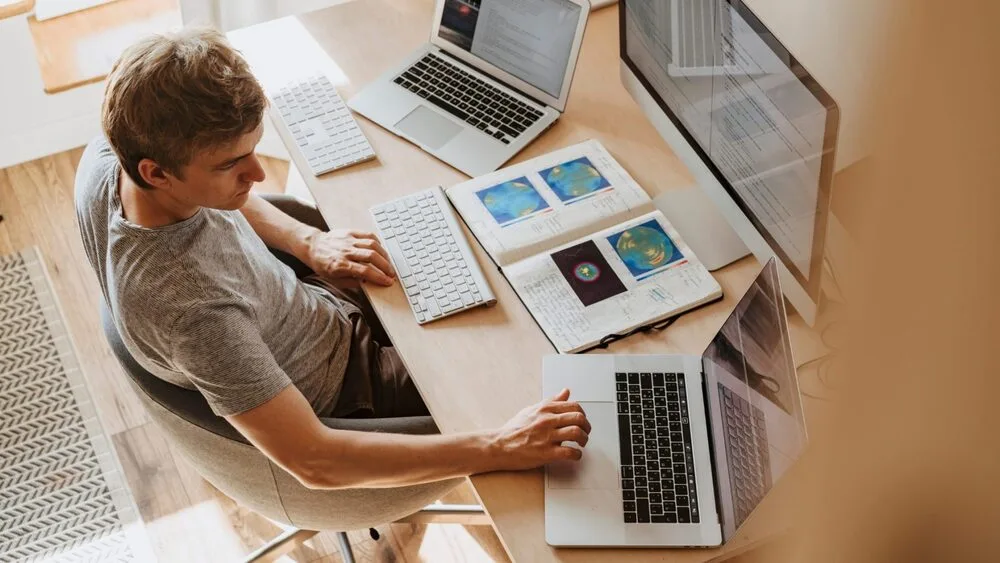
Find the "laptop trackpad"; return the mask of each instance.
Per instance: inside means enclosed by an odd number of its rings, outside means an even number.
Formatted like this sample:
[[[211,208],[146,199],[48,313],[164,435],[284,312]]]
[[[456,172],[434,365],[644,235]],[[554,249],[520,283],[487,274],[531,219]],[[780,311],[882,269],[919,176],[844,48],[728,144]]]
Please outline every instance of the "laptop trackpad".
[[[464,129],[424,105],[420,105],[395,125],[402,133],[420,143],[434,150],[439,149]]]
[[[583,450],[583,458],[578,462],[558,462],[547,465],[547,487],[551,489],[571,489],[606,490],[619,488],[618,479],[620,463],[620,454],[617,413],[615,404],[611,402],[582,402],[581,405],[592,426],[588,444]]]

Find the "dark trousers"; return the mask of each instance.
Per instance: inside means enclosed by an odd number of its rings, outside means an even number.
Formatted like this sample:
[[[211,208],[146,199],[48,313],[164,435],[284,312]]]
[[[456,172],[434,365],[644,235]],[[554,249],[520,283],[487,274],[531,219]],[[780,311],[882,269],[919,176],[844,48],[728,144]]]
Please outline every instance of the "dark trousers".
[[[272,249],[272,253],[281,261],[293,269],[299,279],[304,283],[323,288],[339,302],[351,322],[352,334],[349,361],[337,403],[332,413],[320,413],[332,417],[380,418],[429,415],[428,411],[411,377],[360,286],[350,287],[333,283],[320,277],[298,259],[281,251]],[[292,196],[267,194],[262,197],[283,212],[300,221],[324,231],[330,230],[318,210]]]

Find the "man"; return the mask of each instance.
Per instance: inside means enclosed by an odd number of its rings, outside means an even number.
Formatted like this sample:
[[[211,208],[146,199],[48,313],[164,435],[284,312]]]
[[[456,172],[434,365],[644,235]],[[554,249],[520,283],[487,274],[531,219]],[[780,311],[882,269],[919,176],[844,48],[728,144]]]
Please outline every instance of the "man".
[[[501,429],[442,436],[411,436],[331,430],[317,416],[409,416],[428,412],[401,362],[371,317],[366,319],[363,293],[340,288],[332,281],[350,278],[391,286],[394,275],[384,249],[372,234],[354,231],[325,232],[290,217],[250,191],[265,175],[253,150],[260,140],[266,98],[244,61],[216,31],[189,31],[140,41],[123,54],[108,78],[101,118],[106,139],[92,141],[80,162],[76,185],[77,211],[85,247],[124,343],[144,368],[170,383],[200,391],[214,410],[306,487],[327,489],[408,485],[483,472],[532,468],[552,461],[580,459],[581,451],[563,443],[586,444],[590,427],[579,405],[568,401],[568,391],[522,411]],[[292,255],[318,274],[302,280],[274,257],[270,248]]]

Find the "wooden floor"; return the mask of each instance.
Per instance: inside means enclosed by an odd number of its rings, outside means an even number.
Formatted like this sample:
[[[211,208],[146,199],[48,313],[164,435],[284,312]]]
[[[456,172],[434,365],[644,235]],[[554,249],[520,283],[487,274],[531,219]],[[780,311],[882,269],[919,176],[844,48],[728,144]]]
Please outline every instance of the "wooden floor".
[[[238,561],[281,531],[274,524],[237,505],[201,479],[170,446],[148,418],[126,382],[103,337],[98,318],[99,287],[83,251],[75,218],[73,188],[76,167],[83,150],[78,149],[0,170],[0,255],[37,245],[45,259],[80,356],[80,361],[105,429],[112,438],[154,550],[160,561],[188,563]],[[508,561],[498,540],[490,527],[392,525],[379,528],[383,538],[375,543],[364,530],[350,534],[358,561],[401,562]],[[323,532],[288,555],[282,561],[329,563],[341,561],[333,534]],[[259,187],[262,191],[281,192],[288,173],[287,162],[263,159],[269,179]],[[455,492],[448,502],[474,502],[470,488]]]

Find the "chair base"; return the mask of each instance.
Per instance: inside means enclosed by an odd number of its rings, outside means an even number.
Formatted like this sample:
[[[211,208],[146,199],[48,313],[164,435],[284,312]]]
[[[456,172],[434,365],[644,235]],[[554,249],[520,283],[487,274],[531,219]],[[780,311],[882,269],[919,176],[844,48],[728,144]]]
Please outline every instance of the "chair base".
[[[480,505],[434,504],[394,522],[414,524],[445,523],[467,525],[490,525],[491,521]],[[301,543],[315,536],[319,532],[294,528],[290,528],[246,557],[243,563],[263,563],[275,561],[292,550]],[[336,532],[343,563],[356,563],[347,534],[343,532]]]
[[[315,536],[318,532],[310,530],[303,530],[296,528],[290,528],[277,536],[263,546],[251,553],[244,561],[248,563],[252,562],[257,563],[266,563],[274,561],[291,551],[301,543]],[[353,554],[349,560],[353,562]]]

